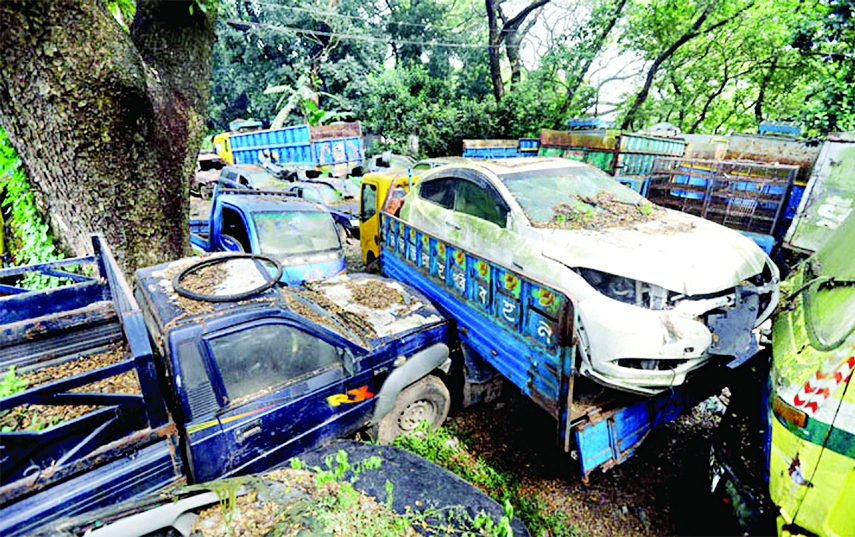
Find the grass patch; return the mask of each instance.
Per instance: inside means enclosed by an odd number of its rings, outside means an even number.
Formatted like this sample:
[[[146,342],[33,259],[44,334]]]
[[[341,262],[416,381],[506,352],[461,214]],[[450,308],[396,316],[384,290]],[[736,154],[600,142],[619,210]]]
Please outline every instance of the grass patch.
[[[444,426],[432,432],[427,423],[423,423],[413,434],[399,436],[395,441],[396,446],[408,450],[441,466],[481,489],[520,519],[533,537],[581,537],[577,527],[571,523],[565,514],[546,511],[541,500],[531,495],[523,495],[520,491],[520,483],[518,475],[499,468],[470,452],[465,444],[452,430]]]

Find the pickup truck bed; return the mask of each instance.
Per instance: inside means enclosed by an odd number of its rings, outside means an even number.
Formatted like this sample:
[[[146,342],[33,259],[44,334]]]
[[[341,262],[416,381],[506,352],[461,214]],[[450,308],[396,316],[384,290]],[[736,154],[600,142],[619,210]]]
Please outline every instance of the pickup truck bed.
[[[28,381],[24,390],[0,399],[0,419],[4,428],[0,434],[0,535],[24,534],[53,516],[71,515],[183,480],[174,427],[168,417],[155,375],[151,350],[141,317],[126,282],[107,247],[97,237],[93,239],[96,256],[21,268],[0,271],[0,278],[36,273],[67,278],[64,286],[37,292],[6,285],[0,291],[10,295],[0,298],[0,317],[5,321],[0,330],[0,373],[6,375],[13,366],[17,377]],[[94,266],[93,276],[68,273],[60,269],[69,264]]]

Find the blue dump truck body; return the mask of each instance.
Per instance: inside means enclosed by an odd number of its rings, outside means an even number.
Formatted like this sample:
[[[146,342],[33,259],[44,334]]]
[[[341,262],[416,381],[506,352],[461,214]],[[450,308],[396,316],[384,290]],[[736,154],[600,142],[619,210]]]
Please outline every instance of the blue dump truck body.
[[[196,254],[224,251],[231,251],[263,254],[275,257],[284,267],[281,283],[292,285],[330,277],[343,273],[345,269],[344,249],[333,219],[324,207],[283,192],[221,189],[215,191],[209,220],[190,220],[191,246]]]
[[[369,276],[341,278],[299,290],[275,286],[243,300],[215,302],[185,299],[172,288],[173,275],[199,261],[194,257],[138,271],[134,296],[103,241],[94,239],[95,255],[51,264],[0,271],[0,279],[33,272],[68,278],[67,286],[31,293],[6,284],[1,290],[12,295],[0,298],[0,374],[26,382],[23,391],[0,398],[2,470],[0,477],[0,535],[26,535],[60,517],[68,517],[177,484],[245,474],[270,468],[305,450],[371,425],[382,433],[406,417],[407,408],[399,398],[418,396],[423,385],[440,386],[450,367],[447,323],[426,299],[395,282]],[[231,259],[199,281],[214,293],[270,276],[251,259]],[[389,304],[363,303],[347,294],[363,286],[378,286]],[[96,265],[92,276],[71,275],[60,268],[69,265]],[[45,413],[44,407],[54,407],[62,412]],[[437,426],[446,414],[436,414]]]
[[[354,167],[360,165],[365,156],[361,128],[358,122],[318,126],[302,125],[277,129],[261,130],[230,136],[231,151],[235,164],[259,164],[268,158],[280,166],[301,169],[316,169],[320,171],[329,171],[337,176],[345,176]]]
[[[557,444],[567,452],[576,450],[584,480],[597,469],[606,469],[627,460],[653,427],[674,419],[721,388],[723,371],[712,367],[681,386],[652,397],[637,396],[605,388],[577,375],[579,361],[586,359],[583,353],[577,353],[574,299],[565,292],[537,281],[514,269],[476,255],[431,235],[383,211],[381,215],[381,266],[384,274],[414,287],[429,297],[445,313],[456,320],[467,363],[467,373],[494,369],[557,420]]]

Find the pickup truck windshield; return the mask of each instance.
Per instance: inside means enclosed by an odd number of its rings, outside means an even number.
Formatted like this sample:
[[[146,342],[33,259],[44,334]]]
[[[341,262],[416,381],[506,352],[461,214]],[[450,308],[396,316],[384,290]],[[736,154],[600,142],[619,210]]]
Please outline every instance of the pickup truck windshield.
[[[641,195],[622,185],[618,181],[599,170],[587,167],[565,167],[544,169],[513,173],[502,175],[500,178],[533,222],[549,222],[555,217],[554,210],[557,203],[586,204],[585,199],[594,199],[606,195],[614,196],[615,201],[633,205],[644,199]]]
[[[253,213],[252,217],[259,239],[261,253],[277,256],[307,254],[335,249],[339,248],[339,240],[331,217],[326,212],[311,212],[296,211],[292,212],[263,212]]]

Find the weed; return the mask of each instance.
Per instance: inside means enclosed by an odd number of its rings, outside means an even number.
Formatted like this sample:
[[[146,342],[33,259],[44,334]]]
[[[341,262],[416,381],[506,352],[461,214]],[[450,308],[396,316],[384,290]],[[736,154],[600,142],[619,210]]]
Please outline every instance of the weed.
[[[0,397],[7,397],[25,390],[29,383],[16,375],[16,366],[11,366],[11,367],[0,382]]]
[[[532,535],[548,535],[552,537],[576,537],[579,529],[570,524],[565,514],[549,512],[544,506],[543,502],[535,497],[521,494],[517,476],[497,469],[486,461],[469,453],[454,434],[443,426],[433,432],[429,424],[423,422],[412,434],[400,436],[395,441],[395,445],[417,454],[443,467],[483,490],[495,500],[505,506],[505,516],[497,523],[483,521],[477,517],[471,520],[471,526],[479,531],[487,531],[479,535],[490,535],[501,537],[511,534],[510,522],[514,515],[520,519]],[[506,518],[507,528],[502,525]]]

